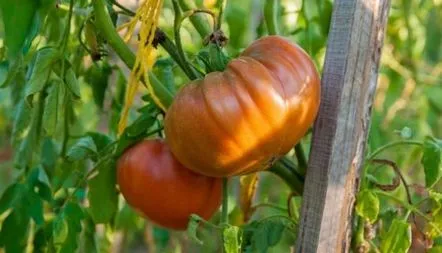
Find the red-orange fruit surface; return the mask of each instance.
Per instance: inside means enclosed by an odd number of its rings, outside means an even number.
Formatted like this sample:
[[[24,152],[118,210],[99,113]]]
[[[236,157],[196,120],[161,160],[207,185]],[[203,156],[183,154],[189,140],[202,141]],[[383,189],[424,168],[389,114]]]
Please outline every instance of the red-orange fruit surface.
[[[128,204],[155,223],[161,226],[172,229],[181,230],[186,229],[189,220],[189,216],[193,213],[198,215],[205,219],[209,219],[218,209],[221,203],[222,189],[222,184],[221,179],[204,176],[189,170],[179,163],[174,157],[165,143],[160,140],[146,140],[137,144],[125,151],[118,161],[117,166],[117,181],[121,191]]]
[[[268,168],[274,160],[288,152],[304,135],[316,117],[320,101],[320,78],[312,60],[299,46],[280,36],[268,36],[255,41],[238,58],[231,61],[223,72],[211,72],[204,79],[193,81],[186,85],[179,91],[167,112],[165,120],[166,140],[175,156],[184,166],[198,173],[216,177],[222,177],[245,174]]]

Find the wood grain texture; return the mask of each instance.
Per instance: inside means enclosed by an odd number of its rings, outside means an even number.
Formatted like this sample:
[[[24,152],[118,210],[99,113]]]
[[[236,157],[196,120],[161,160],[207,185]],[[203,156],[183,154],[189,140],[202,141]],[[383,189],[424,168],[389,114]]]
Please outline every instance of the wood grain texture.
[[[348,252],[351,240],[352,217],[355,197],[358,187],[360,168],[362,164],[371,113],[372,101],[376,86],[379,62],[390,2],[389,0],[335,0],[322,79],[322,97],[319,114],[314,126],[312,144],[304,191],[304,201],[302,207],[302,213],[296,248],[296,252]]]

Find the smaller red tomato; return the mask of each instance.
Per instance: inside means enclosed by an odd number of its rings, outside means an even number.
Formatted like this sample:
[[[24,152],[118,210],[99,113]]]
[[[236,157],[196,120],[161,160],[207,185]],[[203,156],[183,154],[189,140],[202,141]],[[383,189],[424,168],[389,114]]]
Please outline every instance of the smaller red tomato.
[[[217,210],[220,206],[222,193],[222,179],[209,177],[195,173],[186,168],[176,160],[165,143],[161,140],[146,140],[137,144],[125,151],[118,161],[117,168],[117,180],[121,191],[127,202],[133,207],[158,225],[168,228],[180,230],[186,229],[189,220],[189,216],[194,213],[205,219],[209,219]]]

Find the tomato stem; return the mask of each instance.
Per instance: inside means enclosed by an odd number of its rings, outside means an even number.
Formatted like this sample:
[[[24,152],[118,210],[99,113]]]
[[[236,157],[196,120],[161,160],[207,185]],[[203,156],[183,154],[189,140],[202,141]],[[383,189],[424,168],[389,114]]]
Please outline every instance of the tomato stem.
[[[275,174],[285,181],[287,184],[295,194],[300,195],[302,194],[304,185],[304,182],[302,178],[300,178],[300,175],[296,174],[292,171],[287,168],[286,167],[281,161],[277,161],[268,171],[273,173]]]
[[[93,5],[95,16],[95,24],[101,35],[105,38],[108,43],[114,50],[118,55],[122,61],[126,64],[126,66],[132,69],[134,65],[135,61],[135,55],[125,43],[116,31],[111,19],[107,8],[104,2],[106,0],[94,0]],[[161,94],[160,100],[165,104],[173,100],[173,95],[159,82],[153,82],[152,87],[157,94]],[[150,78],[154,78],[154,73],[149,73]],[[143,84],[146,86],[147,80],[142,79]]]
[[[301,143],[299,143],[295,145],[295,153],[297,158],[299,170],[302,176],[305,176],[307,167],[307,161],[304,150]]]
[[[205,39],[212,32],[209,26],[206,18],[202,15],[193,15],[189,17],[190,21],[200,35],[202,39]],[[193,9],[197,6],[193,3],[195,1],[187,0],[178,0],[179,5],[183,11],[188,11]]]
[[[221,225],[230,223],[229,222],[228,219],[228,178],[223,178],[222,185],[223,190],[222,205],[222,206]]]
[[[277,22],[278,16],[278,0],[267,0],[265,1],[264,12],[264,16],[267,28],[269,35],[276,35],[280,34]]]

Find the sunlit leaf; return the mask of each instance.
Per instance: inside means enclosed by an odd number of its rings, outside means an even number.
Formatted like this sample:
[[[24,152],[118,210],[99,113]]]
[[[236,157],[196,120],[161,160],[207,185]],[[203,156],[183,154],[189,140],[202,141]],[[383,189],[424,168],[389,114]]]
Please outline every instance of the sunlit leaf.
[[[385,238],[382,238],[382,240],[380,248],[381,252],[390,252],[403,253],[407,253],[411,245],[411,228],[410,224],[402,220],[394,219],[387,233]]]
[[[371,223],[375,222],[379,213],[379,205],[380,207],[379,199],[376,194],[367,189],[363,189],[358,195],[357,198],[356,211],[358,215],[364,218]]]
[[[224,249],[226,253],[239,253],[240,251],[240,228],[236,226],[227,226],[223,231],[223,238]]]

